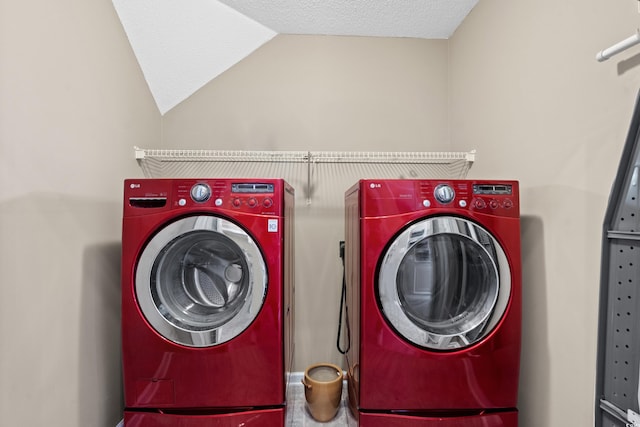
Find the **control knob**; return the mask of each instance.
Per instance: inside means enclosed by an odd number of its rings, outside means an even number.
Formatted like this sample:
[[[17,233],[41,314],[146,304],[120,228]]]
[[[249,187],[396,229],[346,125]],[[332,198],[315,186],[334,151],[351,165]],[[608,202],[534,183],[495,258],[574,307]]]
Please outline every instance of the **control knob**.
[[[435,188],[434,193],[436,200],[443,204],[448,204],[454,199],[455,195],[453,188],[446,184],[440,184]]]
[[[190,194],[192,199],[196,202],[202,203],[208,200],[211,196],[211,189],[208,184],[204,183],[199,183],[192,186]]]

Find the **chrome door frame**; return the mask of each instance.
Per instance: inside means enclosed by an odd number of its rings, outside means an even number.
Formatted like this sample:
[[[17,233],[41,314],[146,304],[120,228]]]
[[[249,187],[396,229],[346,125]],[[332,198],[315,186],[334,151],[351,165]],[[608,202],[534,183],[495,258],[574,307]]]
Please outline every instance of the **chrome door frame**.
[[[511,272],[506,254],[494,236],[478,224],[466,218],[451,216],[436,216],[423,219],[409,226],[397,235],[384,253],[380,266],[376,286],[383,315],[398,333],[413,344],[435,350],[455,350],[470,346],[487,336],[495,327],[506,311],[511,293]],[[491,308],[473,327],[453,333],[439,333],[427,330],[414,322],[406,313],[402,306],[396,279],[401,264],[405,256],[412,247],[422,240],[440,234],[456,234],[480,246],[494,263],[492,267],[497,277],[497,288],[495,298],[490,302]],[[490,254],[479,240],[488,238],[495,252]]]
[[[257,316],[266,296],[268,281],[266,264],[258,245],[247,232],[229,220],[213,215],[200,215],[181,218],[166,225],[156,233],[144,248],[139,258],[135,272],[135,291],[140,309],[147,320],[158,333],[170,341],[190,347],[206,347],[218,345],[233,339],[245,330]],[[222,325],[214,327],[189,329],[181,325],[179,321],[171,316],[169,310],[157,305],[152,293],[153,270],[158,259],[169,244],[196,230],[202,230],[220,234],[232,240],[241,250],[249,269],[249,289],[241,308],[232,318]]]

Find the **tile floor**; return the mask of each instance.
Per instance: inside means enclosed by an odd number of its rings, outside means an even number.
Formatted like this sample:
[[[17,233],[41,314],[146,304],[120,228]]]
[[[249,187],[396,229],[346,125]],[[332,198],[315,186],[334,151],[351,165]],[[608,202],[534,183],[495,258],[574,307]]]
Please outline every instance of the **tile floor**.
[[[306,408],[304,392],[304,387],[301,382],[303,375],[302,371],[291,373],[287,401],[287,406],[286,427],[356,427],[357,423],[349,411],[347,403],[347,396],[346,383],[344,381],[341,405],[335,418],[327,422],[319,422],[314,420]]]

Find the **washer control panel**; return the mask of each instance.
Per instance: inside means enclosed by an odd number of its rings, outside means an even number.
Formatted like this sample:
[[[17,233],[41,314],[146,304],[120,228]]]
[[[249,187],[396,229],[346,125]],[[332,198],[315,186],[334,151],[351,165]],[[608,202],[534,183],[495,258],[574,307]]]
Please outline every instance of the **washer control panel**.
[[[126,193],[125,197],[128,202],[128,207],[138,210],[144,208],[161,209],[218,208],[250,213],[270,215],[279,215],[282,208],[278,202],[283,196],[283,187],[277,184],[276,180],[252,181],[245,179],[200,179],[177,179],[127,180],[125,186]]]
[[[213,206],[218,207],[259,213],[270,212],[274,205],[274,199],[275,186],[273,183],[257,182],[224,182],[212,181],[211,186],[209,182],[198,182],[192,185],[189,192],[191,201],[199,205],[210,206],[212,201]],[[190,202],[181,197],[178,201],[178,206],[185,206],[190,204]],[[177,192],[182,193],[183,189],[179,187]]]

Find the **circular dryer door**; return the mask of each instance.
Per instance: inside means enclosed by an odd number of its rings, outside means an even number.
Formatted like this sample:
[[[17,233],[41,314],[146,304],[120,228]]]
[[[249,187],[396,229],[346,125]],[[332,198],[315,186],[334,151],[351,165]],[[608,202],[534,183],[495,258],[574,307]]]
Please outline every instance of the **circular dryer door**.
[[[266,265],[258,246],[248,233],[230,221],[214,216],[203,215],[180,219],[165,226],[147,244],[140,256],[135,275],[135,289],[140,308],[149,323],[162,336],[176,343],[194,347],[205,347],[221,344],[237,336],[248,327],[258,314],[265,298],[267,285]]]
[[[511,291],[510,271],[506,255],[497,240],[481,226],[469,220],[457,217],[443,216],[424,219],[406,228],[393,240],[385,253],[380,265],[377,288],[383,314],[396,331],[407,340],[422,347],[439,350],[453,350],[471,345],[482,339],[496,326],[506,309]]]

